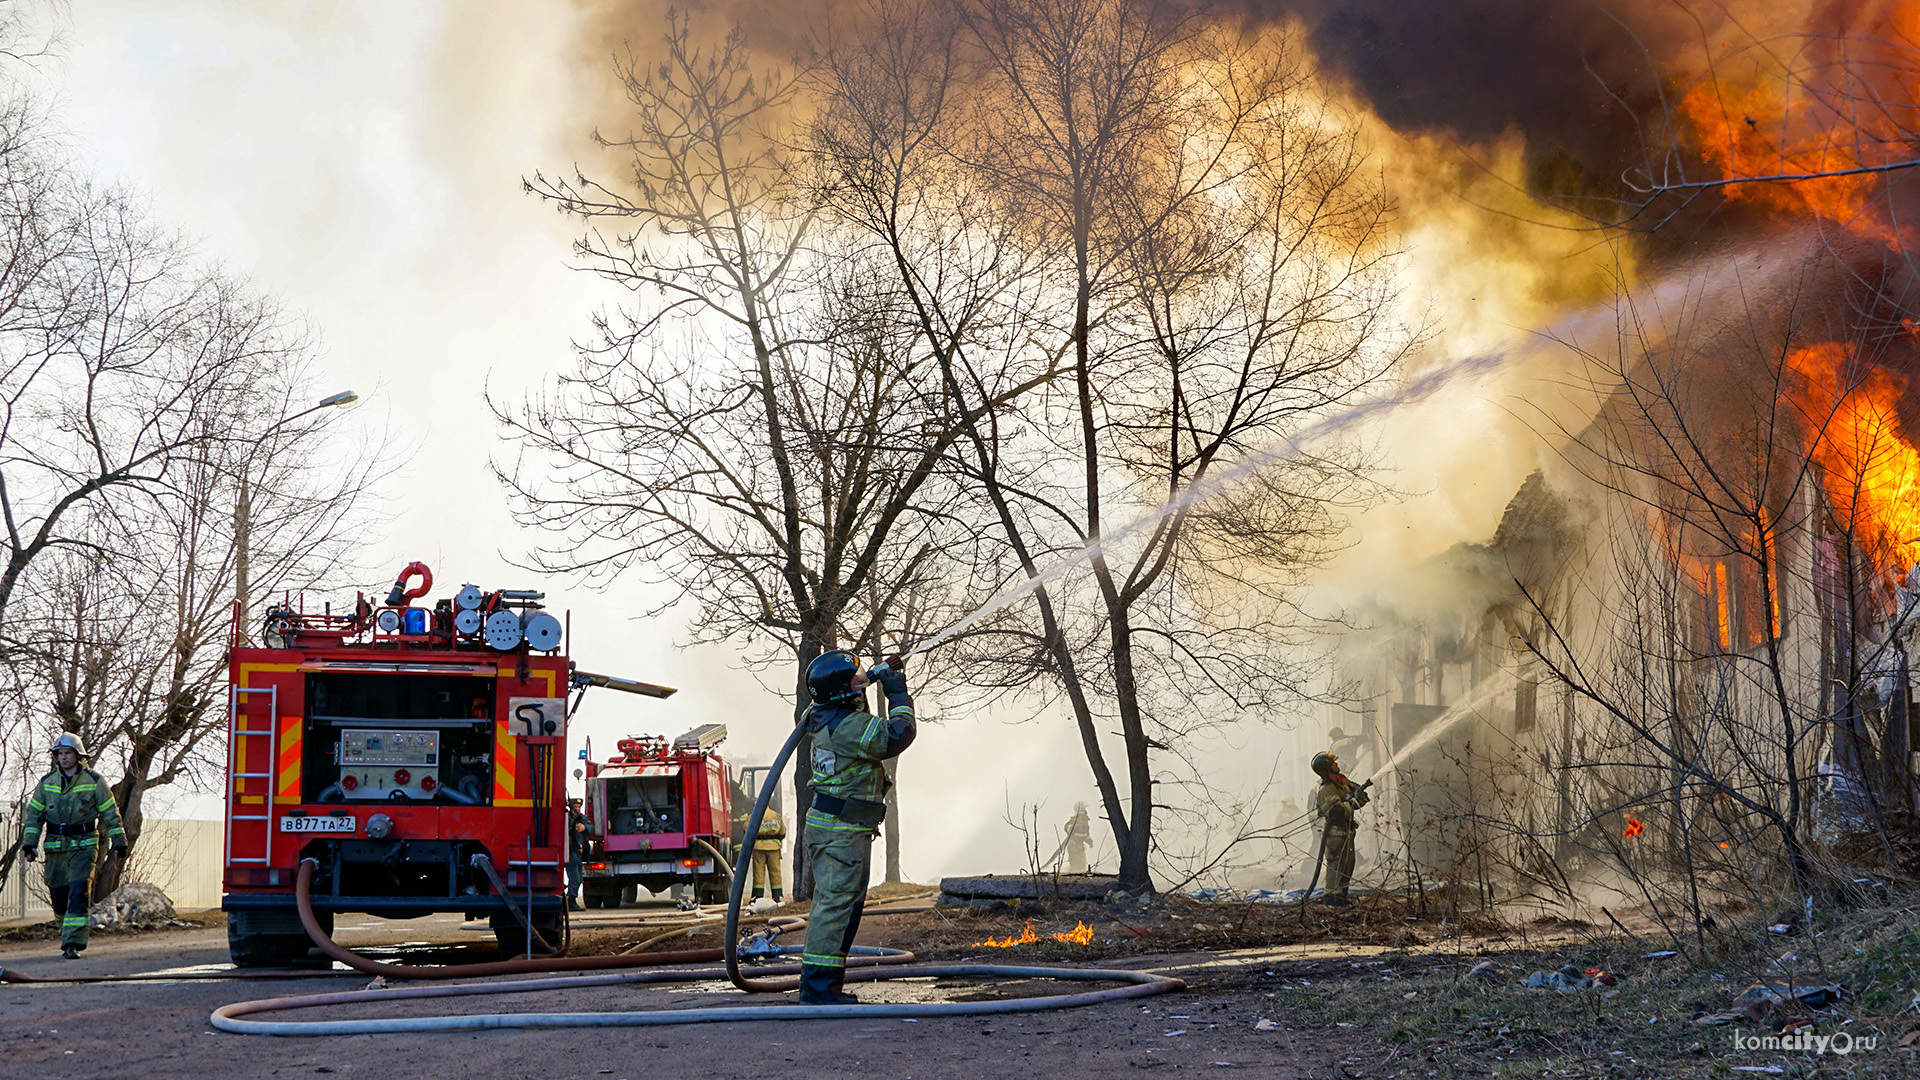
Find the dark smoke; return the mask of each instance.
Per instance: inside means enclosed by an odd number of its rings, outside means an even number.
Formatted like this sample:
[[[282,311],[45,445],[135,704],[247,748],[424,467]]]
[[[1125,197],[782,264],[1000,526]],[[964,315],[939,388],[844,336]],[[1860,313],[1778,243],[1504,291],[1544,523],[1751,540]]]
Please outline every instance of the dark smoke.
[[[1659,112],[1661,81],[1648,41],[1652,26],[1629,26],[1588,0],[1471,0],[1452,3],[1393,0],[1248,0],[1255,17],[1300,16],[1323,66],[1343,77],[1388,124],[1400,131],[1447,134],[1475,144],[1516,129],[1526,137],[1535,188],[1572,182],[1583,190],[1604,189],[1643,159],[1643,131],[1638,119]]]

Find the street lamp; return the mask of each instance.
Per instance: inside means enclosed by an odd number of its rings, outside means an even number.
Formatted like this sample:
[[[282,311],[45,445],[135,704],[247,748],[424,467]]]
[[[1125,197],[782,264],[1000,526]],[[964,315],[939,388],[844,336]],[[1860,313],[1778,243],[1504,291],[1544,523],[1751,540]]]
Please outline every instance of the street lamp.
[[[234,514],[236,557],[235,571],[237,612],[240,624],[238,641],[245,645],[250,582],[249,543],[250,533],[250,461],[253,453],[266,439],[288,423],[326,408],[348,406],[359,400],[356,392],[348,390],[328,395],[309,408],[283,418],[258,435],[242,466],[239,491]]]

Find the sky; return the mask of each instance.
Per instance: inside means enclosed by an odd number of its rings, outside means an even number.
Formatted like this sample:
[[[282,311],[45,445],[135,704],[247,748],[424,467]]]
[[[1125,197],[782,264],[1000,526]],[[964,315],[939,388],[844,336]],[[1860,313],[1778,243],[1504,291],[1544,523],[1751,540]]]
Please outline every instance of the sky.
[[[572,621],[571,655],[583,668],[679,687],[665,703],[603,691],[590,694],[573,727],[603,754],[624,734],[674,734],[711,721],[728,725],[730,761],[766,763],[788,731],[789,706],[721,649],[678,650],[683,618],[636,619],[661,597],[619,584],[602,592],[517,569],[509,562],[536,541],[516,528],[487,462],[503,448],[482,394],[512,401],[569,363],[569,344],[610,290],[568,267],[569,224],[520,190],[523,175],[571,167],[593,120],[571,115],[580,80],[599,74],[571,60],[568,4],[490,2],[370,4],[89,0],[75,5],[57,57],[42,64],[63,128],[97,174],[145,192],[158,221],[198,240],[200,251],[310,320],[325,344],[319,368],[328,389],[352,389],[363,397],[343,429],[390,427],[409,450],[385,490],[388,522],[363,553],[372,592],[412,559],[431,565],[440,597],[467,580],[488,588],[541,588]],[[945,716],[923,695],[921,709],[936,716],[901,764],[903,866],[910,880],[1019,868],[1022,837],[1005,819],[1039,805],[1047,850],[1077,800],[1095,800],[1077,735],[1064,723],[1019,723],[1014,716]],[[177,798],[159,814],[218,818],[217,797]],[[1269,759],[1268,733],[1247,733],[1235,746]]]

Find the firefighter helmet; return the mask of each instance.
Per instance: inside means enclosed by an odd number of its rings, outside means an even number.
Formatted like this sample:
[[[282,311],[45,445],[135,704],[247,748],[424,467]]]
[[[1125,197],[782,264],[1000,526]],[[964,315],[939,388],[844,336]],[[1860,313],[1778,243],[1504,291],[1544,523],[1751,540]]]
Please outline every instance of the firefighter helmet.
[[[1311,759],[1310,766],[1312,771],[1324,779],[1331,779],[1338,771],[1339,764],[1337,755],[1329,752],[1319,752]]]
[[[854,685],[854,676],[862,671],[857,658],[847,651],[830,651],[812,660],[807,670],[806,683],[810,700],[815,704],[835,704],[853,699],[859,692]]]
[[[55,754],[62,749],[71,749],[81,758],[87,757],[87,752],[81,740],[75,733],[61,733],[53,742],[50,751]]]

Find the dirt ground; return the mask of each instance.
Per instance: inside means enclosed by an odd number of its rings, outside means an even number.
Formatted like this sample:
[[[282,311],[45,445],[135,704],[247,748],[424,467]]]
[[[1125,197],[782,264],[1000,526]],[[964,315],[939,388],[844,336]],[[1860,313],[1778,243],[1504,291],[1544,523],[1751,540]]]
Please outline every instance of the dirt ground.
[[[1264,1077],[1712,1077],[1748,1075],[1920,1076],[1916,1051],[1893,1045],[1916,1023],[1900,1010],[1913,970],[1893,963],[1879,998],[1801,1016],[1825,1032],[1880,1037],[1877,1047],[1848,1053],[1745,1049],[1745,1040],[1775,1033],[1766,1023],[1698,1024],[1727,1008],[1732,980],[1579,924],[1536,924],[1507,930],[1460,926],[1385,899],[1341,911],[1171,899],[1034,908],[930,910],[927,890],[911,888],[877,896],[860,941],[909,949],[926,960],[1117,966],[1166,972],[1188,981],[1184,992],[1075,1009],[995,1017],[776,1022],[788,995],[743,996],[721,980],[663,986],[624,985],[483,998],[400,1001],[276,1014],[301,1019],[523,1012],[624,1011],[749,1004],[767,1009],[769,1021],[663,1027],[282,1038],[217,1033],[206,1022],[213,1008],[240,1000],[364,988],[364,974],[314,975],[274,981],[0,984],[0,1076],[155,1077],[454,1074],[475,1077],[756,1077],[816,1073],[838,1077],[997,1077],[1008,1067],[1061,1080],[1132,1075],[1138,1070],[1233,1070]],[[167,931],[98,935],[82,961],[62,962],[43,929],[0,934],[0,969],[35,976],[217,972],[225,960],[224,928],[216,913]],[[402,963],[492,958],[490,937],[447,916],[404,922],[343,918],[336,935],[347,946]],[[614,953],[686,917],[657,906],[576,915],[574,953]],[[914,979],[858,987],[865,1000],[961,1000],[1051,992],[1046,987]],[[1566,965],[1613,970],[1618,985],[1564,993],[1520,986],[1527,973]],[[654,946],[680,948],[718,943],[716,928]],[[1862,942],[1895,958],[1915,945],[1896,937]],[[998,949],[984,944],[1032,929],[1034,941]],[[1053,939],[1077,930],[1086,945]]]

